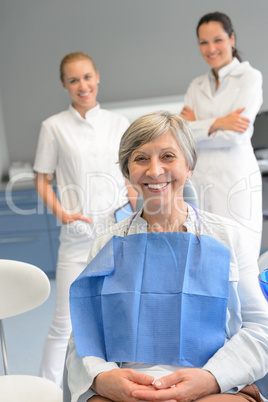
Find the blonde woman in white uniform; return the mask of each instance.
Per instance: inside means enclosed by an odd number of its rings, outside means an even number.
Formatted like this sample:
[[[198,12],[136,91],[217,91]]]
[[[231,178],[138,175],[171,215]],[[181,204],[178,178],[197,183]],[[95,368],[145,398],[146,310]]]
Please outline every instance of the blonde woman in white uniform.
[[[185,106],[180,114],[189,122],[194,135],[198,152],[198,162],[192,179],[199,195],[200,207],[205,210],[236,220],[247,229],[249,245],[258,259],[260,249],[262,226],[262,191],[261,176],[251,143],[254,127],[254,120],[262,104],[262,75],[247,62],[241,62],[235,47],[235,33],[229,17],[222,13],[216,12],[203,16],[198,23],[197,30],[200,51],[204,59],[211,68],[208,74],[198,77],[191,82],[185,97]]]
[[[39,195],[47,206],[62,224],[56,276],[57,285],[55,313],[46,339],[41,367],[41,375],[61,385],[66,346],[70,335],[71,329],[69,314],[69,286],[85,267],[89,249],[98,231],[114,222],[114,210],[124,204],[126,196],[125,182],[117,164],[117,156],[120,139],[129,124],[125,118],[109,111],[100,109],[96,99],[98,91],[99,74],[92,59],[86,54],[81,52],[76,52],[68,55],[63,58],[60,69],[62,86],[68,91],[72,102],[68,109],[47,119],[42,123],[34,167],[36,174],[36,187]],[[58,200],[51,184],[51,177],[55,171],[59,196]]]

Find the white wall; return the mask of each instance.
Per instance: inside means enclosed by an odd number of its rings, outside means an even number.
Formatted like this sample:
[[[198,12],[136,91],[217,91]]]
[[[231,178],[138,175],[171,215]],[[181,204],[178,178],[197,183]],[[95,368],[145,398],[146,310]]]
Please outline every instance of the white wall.
[[[262,71],[264,78],[264,108],[268,108],[268,54],[267,49],[268,27],[267,21],[268,9],[267,0],[168,0],[22,0],[9,0],[2,3],[0,7],[0,91],[2,96],[3,112],[9,157],[11,162],[18,160],[33,162],[41,121],[52,114],[60,111],[68,106],[68,95],[62,90],[58,75],[58,68],[61,58],[67,53],[78,50],[83,50],[91,54],[99,69],[101,78],[99,96],[100,103],[158,96],[164,97],[184,94],[189,83],[194,77],[207,71],[207,66],[200,56],[195,35],[195,27],[200,17],[207,12],[219,10],[227,13],[232,18],[237,35],[237,45],[243,54],[243,58]]]
[[[3,113],[2,108],[1,95],[0,97],[0,181],[3,176],[4,176],[8,169],[9,163],[9,155],[7,145],[5,127]]]

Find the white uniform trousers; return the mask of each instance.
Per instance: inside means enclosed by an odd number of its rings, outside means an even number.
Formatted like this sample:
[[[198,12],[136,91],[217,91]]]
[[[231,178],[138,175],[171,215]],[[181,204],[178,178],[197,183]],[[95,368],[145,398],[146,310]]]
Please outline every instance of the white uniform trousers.
[[[71,324],[69,308],[69,289],[71,284],[80,274],[85,268],[87,264],[87,258],[89,251],[95,237],[71,235],[67,233],[65,227],[62,231],[60,236],[61,242],[58,255],[58,260],[56,274],[56,295],[54,315],[45,342],[40,370],[41,376],[51,380],[61,387],[66,350],[71,331]],[[85,260],[77,262],[78,255]]]

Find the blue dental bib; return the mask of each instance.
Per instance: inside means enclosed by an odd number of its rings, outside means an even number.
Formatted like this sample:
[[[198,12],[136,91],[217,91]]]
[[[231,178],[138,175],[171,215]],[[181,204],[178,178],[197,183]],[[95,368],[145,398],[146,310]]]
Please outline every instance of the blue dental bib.
[[[153,364],[176,365],[195,367],[202,367],[217,350],[224,345],[226,313],[228,301],[230,253],[229,249],[213,238],[205,235],[198,237],[190,233],[167,232],[169,233],[150,233],[129,235],[125,237],[114,236],[97,255],[70,287],[70,307],[74,339],[79,356],[98,356],[108,361],[121,362],[139,362]]]

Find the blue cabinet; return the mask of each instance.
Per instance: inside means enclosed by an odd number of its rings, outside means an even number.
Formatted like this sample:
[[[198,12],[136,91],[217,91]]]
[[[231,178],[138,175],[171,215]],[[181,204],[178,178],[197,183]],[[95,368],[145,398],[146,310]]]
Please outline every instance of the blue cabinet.
[[[60,227],[56,219],[45,207],[41,200],[38,197],[35,189],[25,189],[27,190],[0,191],[0,259],[11,259],[24,261],[35,265],[42,269],[50,278],[54,278],[55,276]]]

